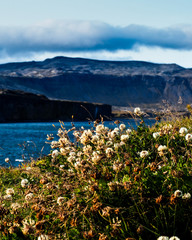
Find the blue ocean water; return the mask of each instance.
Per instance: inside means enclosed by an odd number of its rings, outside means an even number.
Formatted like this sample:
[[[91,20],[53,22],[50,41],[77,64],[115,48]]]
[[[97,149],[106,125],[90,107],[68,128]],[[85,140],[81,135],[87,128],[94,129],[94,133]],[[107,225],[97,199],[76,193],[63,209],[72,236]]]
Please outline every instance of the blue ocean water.
[[[14,167],[20,164],[20,160],[28,161],[32,158],[36,159],[36,158],[40,157],[49,153],[51,149],[49,143],[45,143],[49,141],[46,140],[47,134],[53,134],[54,137],[57,137],[57,131],[60,127],[60,122],[35,122],[31,123],[1,123],[0,126],[0,166],[9,166],[4,160],[8,157]],[[135,128],[138,124],[133,118],[128,120],[119,120],[123,123],[128,127]],[[82,127],[82,125],[85,129],[93,126],[92,122],[90,125],[88,122],[75,122],[75,127],[78,129]],[[111,121],[105,121],[105,127],[113,128],[117,126]],[[151,125],[155,123],[156,120],[148,119],[144,121],[147,125]],[[70,129],[72,126],[70,122],[65,122],[64,125],[66,129]]]

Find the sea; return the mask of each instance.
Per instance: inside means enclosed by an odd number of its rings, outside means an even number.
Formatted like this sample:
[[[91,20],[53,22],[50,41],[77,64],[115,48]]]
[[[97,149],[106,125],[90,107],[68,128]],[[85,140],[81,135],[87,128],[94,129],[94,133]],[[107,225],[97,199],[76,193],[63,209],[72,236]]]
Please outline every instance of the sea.
[[[61,122],[34,122],[28,123],[0,123],[0,166],[5,167],[10,165],[5,162],[5,158],[9,158],[12,166],[17,166],[25,163],[34,159],[40,158],[50,153],[51,148],[49,142],[46,138],[47,138],[47,134],[53,134],[56,140],[58,139],[57,132],[61,126]],[[63,125],[66,129],[70,129],[73,124],[78,129],[82,128],[86,129],[94,127],[92,123],[86,121],[84,122],[73,122],[75,123],[68,122],[64,122]],[[119,122],[125,124],[127,128],[137,128],[139,121],[132,119],[118,119]],[[105,121],[104,125],[110,128],[114,128],[118,126],[112,121]],[[145,119],[145,124],[150,126],[155,123],[155,119]],[[73,142],[73,134],[69,135],[69,136]]]

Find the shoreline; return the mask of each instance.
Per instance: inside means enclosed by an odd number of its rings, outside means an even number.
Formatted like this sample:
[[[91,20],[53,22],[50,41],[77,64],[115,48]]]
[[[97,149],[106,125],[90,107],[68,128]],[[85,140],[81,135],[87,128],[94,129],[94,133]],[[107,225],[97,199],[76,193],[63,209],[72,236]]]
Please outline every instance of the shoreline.
[[[57,119],[49,120],[51,119],[46,120],[42,119],[29,120],[9,121],[0,121],[0,124],[5,124],[24,123],[51,123],[56,122],[54,123],[61,122],[73,123],[80,122],[94,122],[95,120],[99,120],[101,119],[90,120],[92,119],[78,120],[80,119],[75,120],[73,117],[72,119],[68,119],[64,120]],[[184,117],[188,117],[190,116],[190,112],[188,111],[180,111],[164,112],[158,111],[160,112],[149,111],[145,111],[145,113],[143,117],[143,119],[152,119],[161,118],[159,119],[169,116]],[[115,121],[121,119],[129,120],[130,119],[140,119],[139,117],[135,117],[132,112],[128,111],[113,111],[111,116],[109,117],[105,115],[101,116],[104,118],[104,121]]]
[[[155,111],[144,111],[144,113],[145,113],[143,118],[146,119],[156,119],[158,117],[162,118],[170,115],[174,115],[178,117],[188,117],[190,116],[190,112],[186,111],[175,111],[169,112]],[[117,118],[129,119],[133,119],[134,117],[132,112],[126,111],[112,111],[112,118],[118,119]]]

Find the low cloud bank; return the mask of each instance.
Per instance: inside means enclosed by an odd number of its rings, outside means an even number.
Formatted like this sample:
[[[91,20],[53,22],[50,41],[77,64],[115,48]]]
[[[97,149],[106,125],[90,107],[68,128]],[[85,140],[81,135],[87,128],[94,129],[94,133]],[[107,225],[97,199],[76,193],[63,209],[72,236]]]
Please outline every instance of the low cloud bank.
[[[43,24],[26,28],[10,28],[0,27],[0,58],[4,55],[10,56],[11,55],[31,55],[32,53],[49,52],[73,52],[106,51],[112,52],[120,50],[135,50],[138,48],[143,46],[148,47],[159,47],[163,49],[188,50],[192,50],[192,26],[181,26],[159,29],[138,25],[131,25],[124,27],[114,26],[100,22],[78,21],[50,21]]]

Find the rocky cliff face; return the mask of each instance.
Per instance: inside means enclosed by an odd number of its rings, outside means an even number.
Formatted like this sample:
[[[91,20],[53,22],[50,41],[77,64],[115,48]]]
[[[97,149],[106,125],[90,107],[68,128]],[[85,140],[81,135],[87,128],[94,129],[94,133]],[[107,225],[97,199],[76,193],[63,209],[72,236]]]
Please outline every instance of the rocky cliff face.
[[[99,115],[111,117],[111,106],[103,104],[93,104],[85,102],[77,102],[57,100],[50,100],[46,97],[42,95],[37,95],[35,94],[12,90],[0,90],[0,122],[12,122],[35,121],[59,121],[57,120],[66,121],[70,121],[72,120],[77,121],[90,119],[94,120],[101,117]]]
[[[13,63],[0,65],[0,89],[7,89],[21,90],[38,94],[43,94],[52,99],[64,99],[76,101],[84,101],[102,103],[118,106],[134,106],[144,104],[157,106],[161,104],[162,100],[166,100],[177,107],[179,98],[182,99],[183,106],[192,103],[192,69],[186,69],[174,64],[157,64],[135,61],[118,62],[112,61],[101,61],[75,58],[57,57],[52,59],[48,59],[42,62]]]

